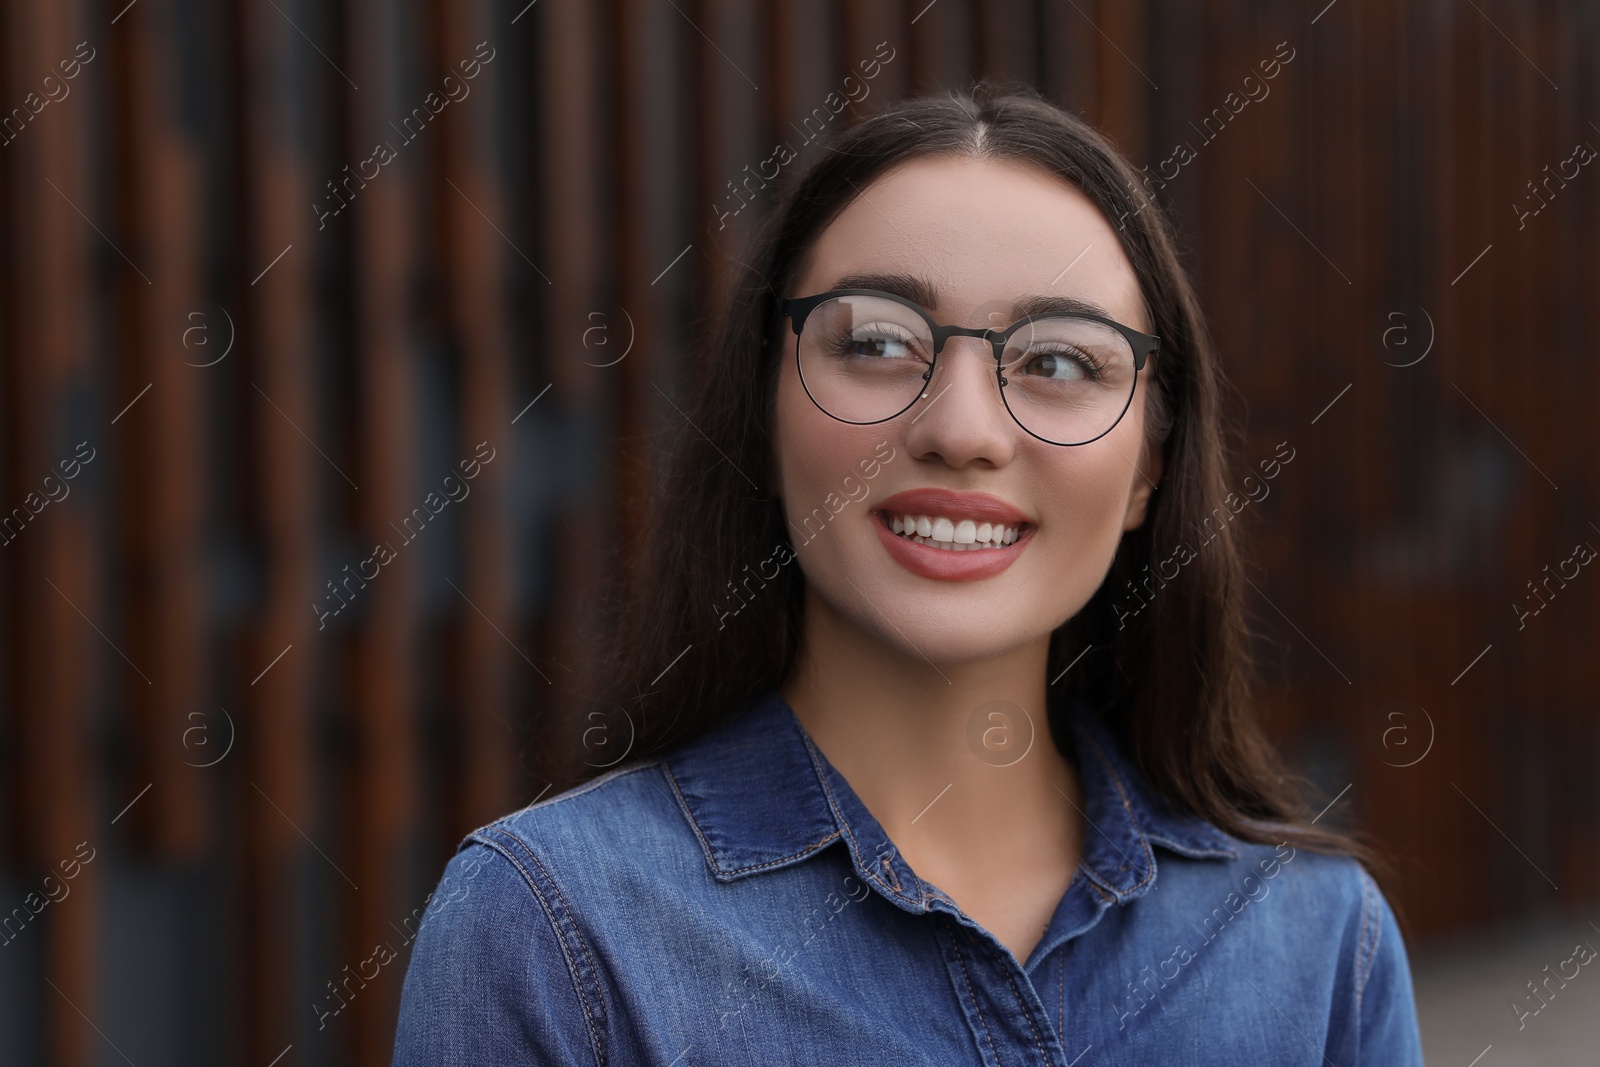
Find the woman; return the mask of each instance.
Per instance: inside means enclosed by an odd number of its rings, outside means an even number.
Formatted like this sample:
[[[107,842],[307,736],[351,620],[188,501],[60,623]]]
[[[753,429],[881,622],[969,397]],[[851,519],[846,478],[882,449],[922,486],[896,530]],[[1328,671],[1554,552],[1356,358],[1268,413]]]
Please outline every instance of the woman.
[[[721,1064],[1421,1063],[1405,945],[1358,842],[1310,824],[1257,724],[1250,696],[1241,563],[1219,404],[1223,379],[1165,217],[1131,166],[1097,133],[1033,93],[978,89],[905,101],[843,133],[787,190],[756,237],[661,485],[648,562],[628,597],[609,663],[613,717],[590,732],[633,740],[602,774],[468,835],[430,900],[405,981],[395,1063]],[[1287,441],[1257,476],[1270,477],[1294,455]]]

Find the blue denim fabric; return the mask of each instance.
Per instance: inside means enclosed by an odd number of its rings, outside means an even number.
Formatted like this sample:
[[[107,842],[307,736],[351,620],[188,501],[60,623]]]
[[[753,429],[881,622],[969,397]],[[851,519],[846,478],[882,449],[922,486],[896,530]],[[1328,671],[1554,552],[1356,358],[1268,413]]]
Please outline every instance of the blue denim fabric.
[[[485,826],[463,839],[428,904],[406,975],[393,1060],[396,1067],[505,1064],[640,1065],[1113,1065],[1421,1065],[1422,1059],[1407,953],[1389,905],[1367,873],[1354,860],[1240,841],[1197,819],[1169,813],[1096,716],[1080,706],[1064,719],[1063,741],[1084,788],[1086,825],[1080,864],[1038,945],[1023,962],[931,884],[918,878],[841,775],[822,756],[782,698],[772,693],[716,731],[648,763],[626,766]]]

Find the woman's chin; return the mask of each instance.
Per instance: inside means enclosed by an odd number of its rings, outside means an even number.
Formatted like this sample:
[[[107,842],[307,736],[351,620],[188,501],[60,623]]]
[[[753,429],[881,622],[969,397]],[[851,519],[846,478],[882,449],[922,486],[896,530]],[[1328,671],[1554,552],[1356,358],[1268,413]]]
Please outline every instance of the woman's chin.
[[[903,656],[926,662],[947,675],[975,664],[993,660],[1040,640],[1048,640],[1050,630],[1034,631],[1030,628],[1015,628],[1015,619],[986,629],[980,617],[968,615],[952,625],[924,626],[909,625],[902,619],[895,619],[896,626],[885,630],[880,618],[875,630],[881,641],[897,649]]]

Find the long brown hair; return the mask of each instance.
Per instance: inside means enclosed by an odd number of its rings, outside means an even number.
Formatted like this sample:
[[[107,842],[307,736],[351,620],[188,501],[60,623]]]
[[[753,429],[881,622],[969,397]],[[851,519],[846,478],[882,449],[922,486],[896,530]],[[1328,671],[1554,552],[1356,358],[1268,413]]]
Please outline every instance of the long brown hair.
[[[609,638],[598,643],[588,724],[604,720],[607,739],[629,738],[629,764],[712,729],[753,697],[782,686],[794,664],[802,625],[803,577],[797,565],[780,566],[776,578],[748,579],[790,539],[780,503],[761,489],[771,459],[773,404],[783,348],[778,300],[790,293],[813,241],[854,196],[891,167],[917,157],[948,155],[1029,163],[1061,178],[1086,196],[1116,228],[1161,343],[1146,398],[1147,447],[1164,452],[1164,475],[1142,525],[1124,534],[1105,582],[1080,612],[1051,635],[1049,677],[1056,678],[1085,648],[1091,649],[1051,692],[1053,718],[1074,697],[1101,709],[1137,765],[1170,802],[1245,840],[1354,855],[1372,869],[1385,869],[1375,850],[1359,836],[1308,824],[1302,779],[1287,772],[1260,725],[1255,702],[1239,523],[1226,521],[1141,611],[1115,608],[1211,519],[1229,493],[1229,438],[1222,402],[1226,384],[1192,286],[1176,252],[1172,223],[1129,162],[1098,131],[1028,88],[980,82],[965,92],[941,92],[904,99],[842,131],[789,179],[739,262],[714,342],[700,363],[656,475],[652,530],[640,568],[619,580]],[[616,764],[574,752],[570,730],[567,750],[556,750],[574,784]]]

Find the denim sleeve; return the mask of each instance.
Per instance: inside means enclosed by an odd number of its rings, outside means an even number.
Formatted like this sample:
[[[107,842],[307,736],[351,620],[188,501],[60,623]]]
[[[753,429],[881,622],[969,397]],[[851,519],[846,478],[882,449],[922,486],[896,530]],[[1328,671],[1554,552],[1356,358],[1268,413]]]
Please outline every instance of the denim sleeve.
[[[1362,954],[1368,958],[1357,967],[1357,990],[1359,1049],[1356,1063],[1401,1067],[1423,1064],[1422,1048],[1408,956],[1396,919],[1386,898],[1364,868],[1360,873],[1363,901],[1363,934],[1360,940]]]
[[[392,1067],[440,1067],[495,1064],[573,1065],[601,1063],[593,1000],[582,996],[575,955],[584,953],[568,915],[562,910],[545,872],[527,851],[504,851],[475,839],[452,856],[429,902],[414,943],[403,986]]]

